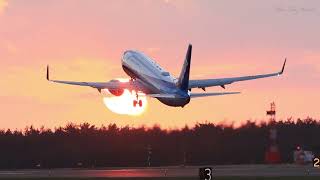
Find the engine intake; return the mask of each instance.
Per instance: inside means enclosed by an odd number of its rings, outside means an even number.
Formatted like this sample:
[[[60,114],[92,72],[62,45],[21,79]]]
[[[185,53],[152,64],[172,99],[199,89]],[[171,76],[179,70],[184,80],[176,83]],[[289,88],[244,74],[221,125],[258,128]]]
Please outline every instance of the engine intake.
[[[116,96],[120,96],[124,93],[124,89],[108,89],[108,90],[111,94]],[[121,82],[118,80],[112,80],[109,82]]]
[[[123,94],[124,90],[125,89],[111,89],[113,90],[108,90],[111,94],[117,96],[121,96]]]

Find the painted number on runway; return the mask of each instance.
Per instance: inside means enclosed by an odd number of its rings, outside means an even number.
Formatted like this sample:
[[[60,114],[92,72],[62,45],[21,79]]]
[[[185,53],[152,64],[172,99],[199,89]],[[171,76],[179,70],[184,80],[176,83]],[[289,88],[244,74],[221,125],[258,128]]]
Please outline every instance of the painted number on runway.
[[[203,168],[199,168],[199,174],[200,180],[213,180],[212,173],[212,168],[210,167],[207,167]]]
[[[320,166],[320,159],[318,158],[314,158],[314,162],[313,160],[314,164],[312,165],[316,168],[319,168]]]

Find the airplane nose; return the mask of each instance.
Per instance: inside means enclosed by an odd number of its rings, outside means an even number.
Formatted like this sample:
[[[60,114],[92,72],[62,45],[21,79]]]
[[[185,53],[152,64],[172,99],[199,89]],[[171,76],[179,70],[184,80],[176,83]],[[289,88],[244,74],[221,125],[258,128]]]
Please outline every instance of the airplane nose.
[[[125,58],[128,53],[128,51],[125,51],[123,54],[123,55],[121,59],[123,63],[125,60]]]

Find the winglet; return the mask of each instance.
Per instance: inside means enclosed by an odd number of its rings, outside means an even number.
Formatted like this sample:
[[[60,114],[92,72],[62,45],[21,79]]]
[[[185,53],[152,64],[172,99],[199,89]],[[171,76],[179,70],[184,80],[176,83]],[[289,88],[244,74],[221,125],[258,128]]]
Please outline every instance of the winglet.
[[[286,62],[286,57],[282,68],[282,69],[279,73],[279,75],[283,74],[285,68]]]
[[[47,71],[46,78],[49,82],[50,81],[49,74],[49,65],[47,65]]]

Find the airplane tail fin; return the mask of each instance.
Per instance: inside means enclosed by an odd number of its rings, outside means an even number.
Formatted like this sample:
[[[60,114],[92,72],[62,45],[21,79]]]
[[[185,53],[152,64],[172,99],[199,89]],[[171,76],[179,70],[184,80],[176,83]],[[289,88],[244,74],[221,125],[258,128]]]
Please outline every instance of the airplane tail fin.
[[[177,84],[179,88],[185,91],[188,91],[189,81],[190,68],[191,60],[192,50],[192,46],[193,45],[189,44],[187,52],[183,66],[178,80],[178,84]]]

